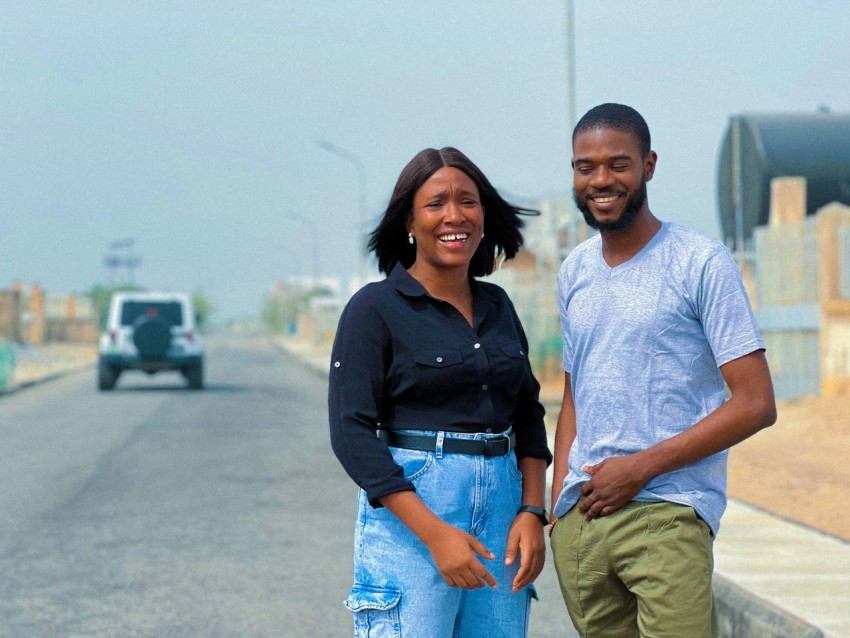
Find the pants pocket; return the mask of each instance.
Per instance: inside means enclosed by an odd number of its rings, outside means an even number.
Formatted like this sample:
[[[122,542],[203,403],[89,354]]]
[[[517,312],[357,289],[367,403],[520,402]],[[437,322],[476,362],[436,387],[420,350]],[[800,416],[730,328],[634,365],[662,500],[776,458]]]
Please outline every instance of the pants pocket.
[[[400,638],[400,627],[398,607],[402,594],[401,590],[359,584],[355,584],[344,604],[353,613],[355,634],[356,638]]]

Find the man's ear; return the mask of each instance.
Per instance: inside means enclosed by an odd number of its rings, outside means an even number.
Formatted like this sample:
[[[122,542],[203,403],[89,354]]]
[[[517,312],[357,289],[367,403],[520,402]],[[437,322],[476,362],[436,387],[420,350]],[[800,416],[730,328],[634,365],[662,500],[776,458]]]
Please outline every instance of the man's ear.
[[[652,179],[657,162],[657,154],[653,151],[650,150],[646,157],[644,159],[644,171],[646,182]]]

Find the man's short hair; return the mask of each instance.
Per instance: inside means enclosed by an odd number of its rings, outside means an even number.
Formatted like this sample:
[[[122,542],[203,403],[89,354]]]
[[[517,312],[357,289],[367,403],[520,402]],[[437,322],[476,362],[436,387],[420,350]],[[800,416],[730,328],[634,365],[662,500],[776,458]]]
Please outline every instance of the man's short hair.
[[[595,129],[609,128],[632,134],[638,141],[642,155],[644,157],[651,151],[651,139],[648,125],[642,116],[633,108],[625,105],[613,103],[604,103],[591,109],[579,120],[574,129],[572,137],[573,144],[580,133]]]

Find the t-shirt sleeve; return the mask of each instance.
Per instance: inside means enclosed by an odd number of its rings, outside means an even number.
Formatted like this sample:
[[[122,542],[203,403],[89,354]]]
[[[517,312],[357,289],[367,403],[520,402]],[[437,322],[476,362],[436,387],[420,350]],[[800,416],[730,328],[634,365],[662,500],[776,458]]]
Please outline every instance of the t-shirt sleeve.
[[[561,327],[561,333],[563,337],[563,357],[562,361],[565,372],[571,373],[573,364],[573,353],[572,344],[568,327],[567,312],[568,294],[569,288],[568,263],[565,261],[560,269],[558,279],[558,304]]]
[[[764,348],[765,346],[753,314],[750,302],[744,287],[740,271],[733,257],[727,248],[721,247],[706,260],[700,278],[700,288],[697,294],[700,318],[708,341],[719,367],[728,362]]]
[[[384,396],[386,371],[392,352],[392,340],[373,300],[361,292],[351,299],[341,315],[331,355],[328,402],[331,445],[335,454],[347,473],[366,493],[373,506],[380,506],[379,498],[395,492],[414,489],[411,483],[404,478],[403,469],[394,462],[386,444],[375,435]]]

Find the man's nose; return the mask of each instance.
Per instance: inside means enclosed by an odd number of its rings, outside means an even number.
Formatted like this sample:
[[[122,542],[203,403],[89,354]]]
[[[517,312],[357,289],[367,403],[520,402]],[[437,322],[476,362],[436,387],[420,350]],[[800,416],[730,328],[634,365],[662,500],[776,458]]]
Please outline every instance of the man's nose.
[[[602,188],[613,183],[614,179],[612,173],[604,166],[600,166],[595,170],[591,176],[590,185],[596,188]]]

